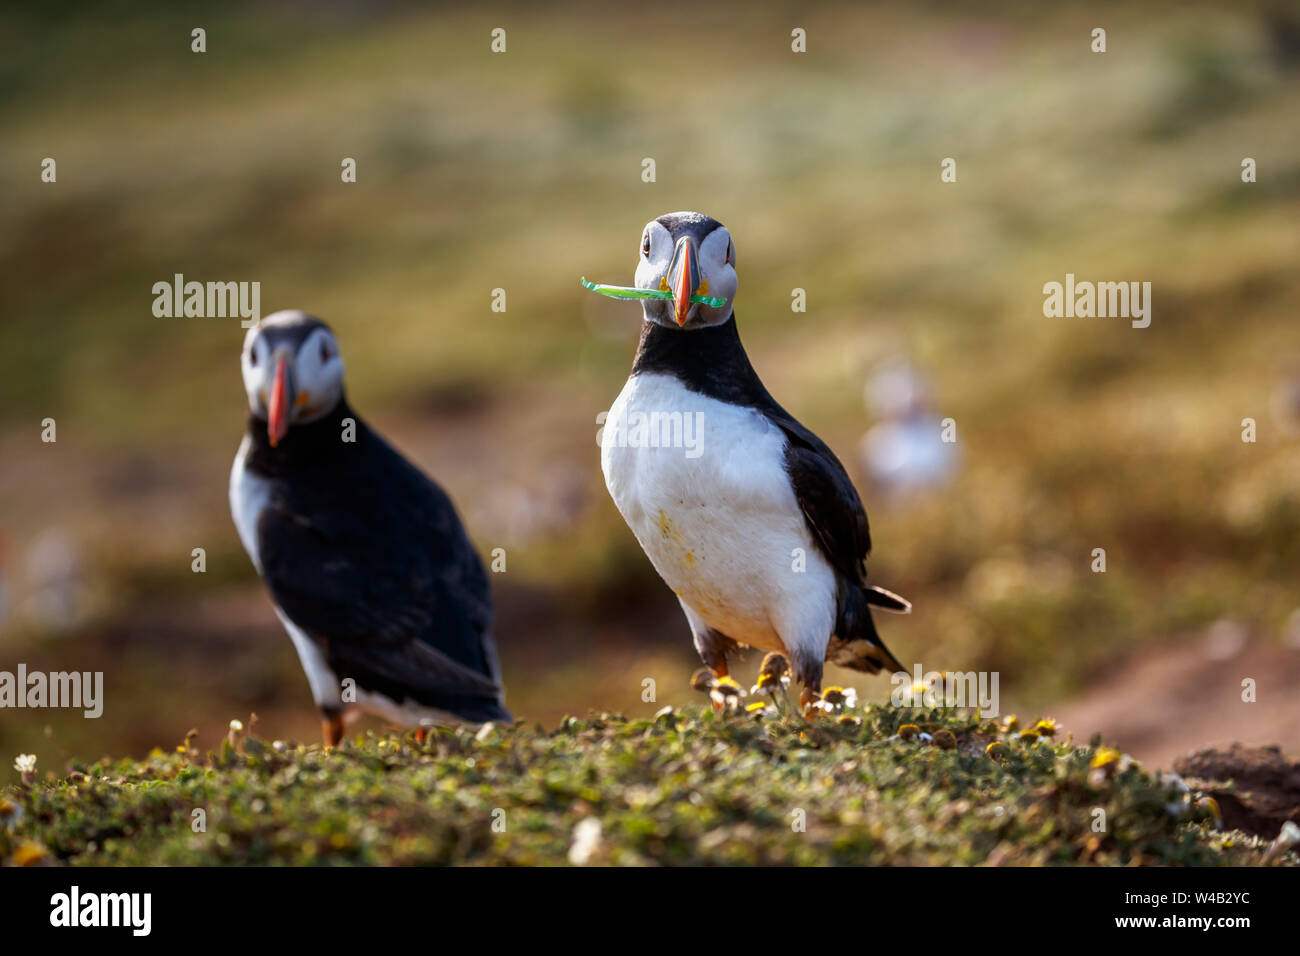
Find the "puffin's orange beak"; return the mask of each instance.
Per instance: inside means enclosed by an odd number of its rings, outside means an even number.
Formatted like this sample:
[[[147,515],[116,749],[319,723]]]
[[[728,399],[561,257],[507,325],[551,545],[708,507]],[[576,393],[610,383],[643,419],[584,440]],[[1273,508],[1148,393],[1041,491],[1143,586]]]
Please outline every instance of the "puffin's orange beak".
[[[675,318],[679,327],[684,325],[692,305],[691,299],[699,285],[699,271],[694,240],[689,237],[684,237],[677,242],[668,274],[669,289],[673,294]]]
[[[286,435],[288,428],[288,419],[292,401],[290,394],[291,389],[286,356],[280,355],[276,363],[276,369],[268,405],[268,436],[271,446],[275,447]]]

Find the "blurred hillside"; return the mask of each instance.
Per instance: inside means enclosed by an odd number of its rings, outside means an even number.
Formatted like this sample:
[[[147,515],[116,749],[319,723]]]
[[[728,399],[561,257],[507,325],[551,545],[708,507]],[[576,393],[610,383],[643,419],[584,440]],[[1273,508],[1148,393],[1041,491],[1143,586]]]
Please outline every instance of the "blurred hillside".
[[[619,392],[632,359],[640,310],[583,292],[577,277],[629,283],[643,222],[671,209],[701,208],[727,224],[736,238],[741,284],[736,314],[752,360],[775,396],[834,447],[858,482],[873,524],[872,579],[911,598],[916,613],[880,624],[899,658],[933,668],[999,670],[1006,701],[1042,708],[1109,684],[1133,656],[1220,638],[1295,658],[1300,642],[1300,345],[1294,325],[1300,302],[1300,26],[1273,5],[1057,8],[1017,3],[998,15],[936,5],[863,12],[854,5],[690,5],[690,32],[667,36],[635,8],[523,6],[493,11],[274,4],[169,6],[147,17],[116,3],[0,14],[0,288],[0,614],[0,668],[105,670],[107,705],[101,721],[19,710],[0,716],[0,755],[37,751],[44,766],[178,741],[195,724],[209,746],[230,717],[257,710],[266,736],[315,738],[316,717],[298,663],[236,538],[225,499],[230,463],[244,426],[237,319],[155,319],[151,285],[171,279],[260,281],[262,312],[301,307],[330,321],[342,341],[354,406],[452,492],[480,549],[507,548],[509,570],[495,577],[501,653],[514,712],[545,721],[592,706],[643,716],[685,699],[694,657],[684,620],[606,496],[599,469],[595,420]],[[928,382],[928,413],[956,421],[958,458],[947,483],[905,495],[872,486],[858,448],[880,415],[863,400],[873,374],[903,360]],[[1140,331],[1121,319],[1043,318],[1042,285],[1065,277],[1153,283],[1152,325]],[[1225,694],[1253,675],[1265,696],[1296,698],[1295,668],[1245,675],[1224,667]],[[869,697],[886,698],[888,682],[838,674]],[[507,28],[507,53],[489,53],[489,30]],[[1109,53],[1090,53],[1089,32],[1106,27]],[[808,54],[790,53],[792,27],[807,29]],[[1240,182],[1242,157],[1258,161],[1258,183]],[[357,159],[358,182],[340,183],[342,158]],[[942,158],[957,159],[958,182],[940,183]],[[189,52],[193,27],[207,30],[207,53]],[[57,420],[57,444],[40,442],[43,418]],[[57,183],[39,180],[45,156],[57,159]],[[793,288],[807,290],[808,312],[790,312]],[[1091,573],[1092,549],[1106,549],[1107,573]],[[489,310],[494,288],[508,292],[506,313]],[[641,182],[642,158],[656,160],[657,182]],[[1246,417],[1258,421],[1258,442],[1241,442]],[[196,547],[207,550],[206,574],[190,571]],[[657,680],[658,701],[641,701],[644,678]]]

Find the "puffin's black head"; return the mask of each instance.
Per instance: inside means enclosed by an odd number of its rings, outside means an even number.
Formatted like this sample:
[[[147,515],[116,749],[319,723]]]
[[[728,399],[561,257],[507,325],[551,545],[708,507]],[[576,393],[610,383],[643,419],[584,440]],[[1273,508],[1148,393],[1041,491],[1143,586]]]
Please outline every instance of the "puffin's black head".
[[[255,417],[266,420],[269,440],[273,447],[283,440],[291,425],[313,421],[332,411],[343,397],[343,364],[338,344],[328,326],[318,318],[296,310],[275,312],[249,330],[244,343],[242,359],[242,374],[250,408]]]
[[[637,288],[672,292],[672,299],[642,299],[645,319],[669,327],[698,328],[720,324],[731,317],[738,281],[735,266],[735,248],[727,229],[711,217],[695,212],[677,212],[664,215],[648,223],[643,231],[635,282]],[[691,302],[691,296],[699,294],[725,299],[725,304],[716,307],[700,302]]]

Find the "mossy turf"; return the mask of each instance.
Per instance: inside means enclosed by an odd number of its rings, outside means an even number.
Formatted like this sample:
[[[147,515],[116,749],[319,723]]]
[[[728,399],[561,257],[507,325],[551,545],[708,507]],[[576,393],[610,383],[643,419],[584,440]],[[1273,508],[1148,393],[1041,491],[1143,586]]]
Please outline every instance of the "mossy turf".
[[[794,718],[688,709],[635,720],[612,714],[565,720],[554,730],[523,726],[433,731],[423,743],[412,734],[355,736],[334,749],[265,740],[237,730],[206,755],[188,739],[172,752],[71,768],[65,777],[39,776],[0,795],[0,858],[10,863],[215,865],[244,864],[544,864],[575,862],[626,864],[1251,864],[1259,861],[1264,844],[1248,836],[1214,830],[1213,807],[1112,750],[1063,742],[1048,723],[1042,736],[961,712],[869,706],[823,717],[809,726]]]

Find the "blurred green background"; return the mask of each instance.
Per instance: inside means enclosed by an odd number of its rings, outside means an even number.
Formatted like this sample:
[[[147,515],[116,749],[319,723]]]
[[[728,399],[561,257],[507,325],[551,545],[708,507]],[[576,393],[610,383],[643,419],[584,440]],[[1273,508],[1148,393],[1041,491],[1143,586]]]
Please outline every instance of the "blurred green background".
[[[171,279],[260,281],[262,312],[301,307],[330,321],[342,341],[353,405],[452,493],[480,550],[507,548],[508,571],[494,576],[500,650],[514,713],[545,722],[593,707],[638,714],[692,698],[686,678],[697,663],[683,618],[609,500],[599,470],[595,420],[622,388],[635,346],[640,308],[584,293],[577,277],[629,284],[644,221],[674,209],[701,209],[729,225],[739,251],[739,326],[757,369],[778,399],[837,450],[862,491],[873,525],[872,579],[913,599],[912,617],[881,616],[880,629],[900,658],[933,668],[998,670],[1004,704],[1071,714],[1080,737],[1100,729],[1152,759],[1208,738],[1294,744],[1300,734],[1300,443],[1300,21],[1292,4],[1043,6],[763,4],[444,7],[286,3],[168,5],[152,14],[110,3],[0,13],[0,580],[0,668],[104,670],[106,714],[96,722],[58,711],[0,711],[0,780],[11,779],[10,754],[36,751],[42,766],[175,744],[193,726],[213,745],[229,719],[257,712],[264,736],[315,740],[318,729],[305,678],[234,532],[225,497],[230,464],[244,426],[238,319],[155,319],[151,285]],[[954,418],[959,439],[931,481],[874,479],[870,431],[899,411],[878,394],[906,366],[920,423]],[[1138,331],[1122,319],[1044,318],[1042,286],[1070,272],[1080,279],[1152,282],[1153,324]],[[867,697],[887,697],[887,680],[836,673]],[[1241,678],[1259,681],[1259,704],[1240,704]],[[1090,30],[1107,29],[1108,53],[1090,52]],[[492,28],[507,29],[507,53],[489,52]],[[342,158],[357,159],[358,182],[340,182]],[[957,183],[940,182],[942,158],[957,159]],[[1258,183],[1240,181],[1242,158],[1258,161]],[[791,53],[792,28],[807,30],[807,54]],[[190,52],[192,28],[207,30],[207,53]],[[57,419],[57,443],[40,442],[44,417]],[[57,183],[39,180],[45,156],[57,159]],[[190,571],[194,547],[207,549],[207,573]],[[807,290],[807,313],[790,311],[793,288]],[[1257,420],[1258,443],[1241,442],[1245,417]],[[489,310],[494,288],[507,290],[507,312]],[[1089,571],[1097,547],[1107,550],[1107,573]],[[656,160],[657,182],[642,182],[642,158]],[[657,701],[642,701],[643,679],[657,681]]]

